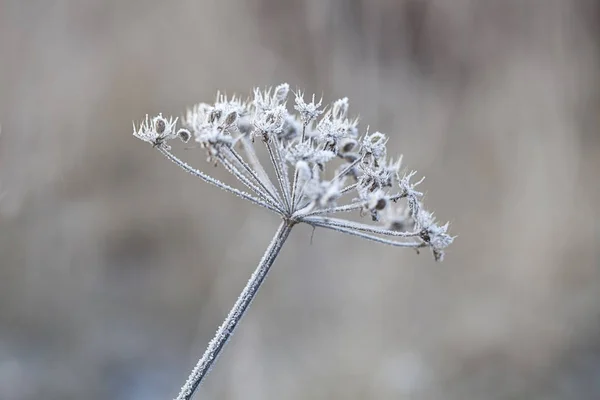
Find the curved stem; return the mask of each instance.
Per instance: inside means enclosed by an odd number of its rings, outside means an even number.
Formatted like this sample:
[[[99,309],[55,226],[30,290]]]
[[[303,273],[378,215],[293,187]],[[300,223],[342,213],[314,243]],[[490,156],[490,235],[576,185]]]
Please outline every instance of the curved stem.
[[[362,232],[358,230],[342,227],[332,225],[315,220],[307,221],[302,221],[314,226],[320,227],[356,236],[370,240],[376,242],[398,247],[417,248],[427,247],[429,245],[424,242],[404,242],[382,238],[375,235]]]
[[[293,226],[293,222],[283,221],[280,225],[271,242],[265,252],[261,260],[233,307],[209,344],[205,352],[191,373],[175,400],[190,400],[196,390],[208,373],[215,362],[218,356],[223,349],[257,293],[275,259],[289,235]]]
[[[419,231],[415,231],[411,232],[407,231],[397,231],[376,226],[361,223],[332,217],[325,217],[314,216],[310,217],[305,217],[300,220],[309,224],[318,223],[329,226],[349,229],[367,233],[407,238],[419,237],[420,233]]]

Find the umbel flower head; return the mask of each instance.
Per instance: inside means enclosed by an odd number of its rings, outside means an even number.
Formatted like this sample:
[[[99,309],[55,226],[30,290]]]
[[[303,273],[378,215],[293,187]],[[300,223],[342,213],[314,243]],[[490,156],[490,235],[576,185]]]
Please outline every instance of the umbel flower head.
[[[416,188],[424,179],[413,181],[416,172],[402,170],[401,158],[387,158],[388,137],[380,132],[359,134],[358,119],[348,116],[349,103],[347,98],[334,101],[328,109],[322,108],[322,100],[316,100],[314,95],[306,100],[303,93],[299,91],[290,96],[289,84],[284,84],[265,90],[255,89],[253,99],[243,101],[237,97],[231,98],[218,94],[214,104],[201,103],[188,110],[179,127],[176,118],[148,117],[138,126],[134,126],[134,136],[149,143],[181,168],[207,182],[278,214],[291,225],[301,223],[333,230],[389,245],[417,249],[430,248],[436,260],[442,260],[445,248],[455,239],[448,234],[448,224],[438,225],[432,215],[422,205],[423,194]],[[186,141],[193,139],[205,150],[209,162],[220,165],[238,179],[240,187],[230,186],[188,165],[173,154],[167,142],[177,138]],[[259,158],[258,146],[264,146],[268,155],[267,164]],[[352,215],[367,218],[367,223],[351,220]],[[287,103],[289,97],[293,97],[294,106],[288,109]],[[275,179],[271,179],[268,170]]]

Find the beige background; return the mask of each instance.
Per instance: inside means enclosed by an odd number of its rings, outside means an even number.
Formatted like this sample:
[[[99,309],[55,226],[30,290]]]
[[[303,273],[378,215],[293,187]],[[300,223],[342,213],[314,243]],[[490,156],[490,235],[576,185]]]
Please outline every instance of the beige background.
[[[217,89],[249,95],[251,87],[287,82],[331,100],[349,95],[352,111],[373,128],[390,133],[389,153],[403,153],[406,164],[426,176],[427,205],[459,235],[443,264],[435,264],[428,255],[388,248],[318,229],[311,244],[309,227],[295,229],[253,307],[197,397],[209,399],[413,399],[418,400],[533,399],[599,399],[600,395],[600,187],[599,87],[600,5],[593,0],[306,0],[192,0],[167,2],[152,0],[0,0],[0,400],[42,399],[172,399],[254,267],[279,222],[274,216],[196,181],[131,136],[131,122],[151,113],[180,114],[189,104],[212,100]],[[204,164],[204,153],[189,151],[186,159],[228,180],[223,171]]]

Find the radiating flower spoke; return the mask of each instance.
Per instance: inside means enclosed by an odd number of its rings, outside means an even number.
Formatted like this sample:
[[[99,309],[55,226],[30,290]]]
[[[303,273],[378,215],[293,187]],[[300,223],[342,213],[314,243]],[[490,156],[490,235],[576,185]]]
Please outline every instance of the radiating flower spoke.
[[[311,224],[319,223],[322,226],[326,226],[349,229],[363,232],[388,236],[403,237],[405,238],[410,237],[418,237],[421,232],[405,232],[386,229],[371,225],[336,218],[315,216],[312,216],[299,219],[303,222]]]

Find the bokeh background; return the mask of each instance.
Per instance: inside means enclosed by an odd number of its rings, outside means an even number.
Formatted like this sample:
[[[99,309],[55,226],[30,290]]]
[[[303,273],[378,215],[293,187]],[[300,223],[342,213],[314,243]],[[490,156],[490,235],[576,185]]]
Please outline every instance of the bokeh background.
[[[425,175],[426,204],[459,235],[443,264],[435,264],[430,255],[384,247],[326,231],[296,228],[240,328],[197,396],[206,399],[410,399],[417,400],[600,399],[600,183],[600,2],[591,0],[151,0],[1,0],[0,11],[0,399],[162,400],[173,397],[248,278],[279,223],[273,215],[196,181],[131,136],[131,121],[158,112],[177,115],[195,102],[213,100],[216,90],[249,95],[252,87],[287,83],[333,100],[348,95],[352,111],[373,128],[390,134],[389,153],[404,154],[405,164]],[[202,151],[188,151],[185,158],[231,182],[222,170],[206,165]]]

